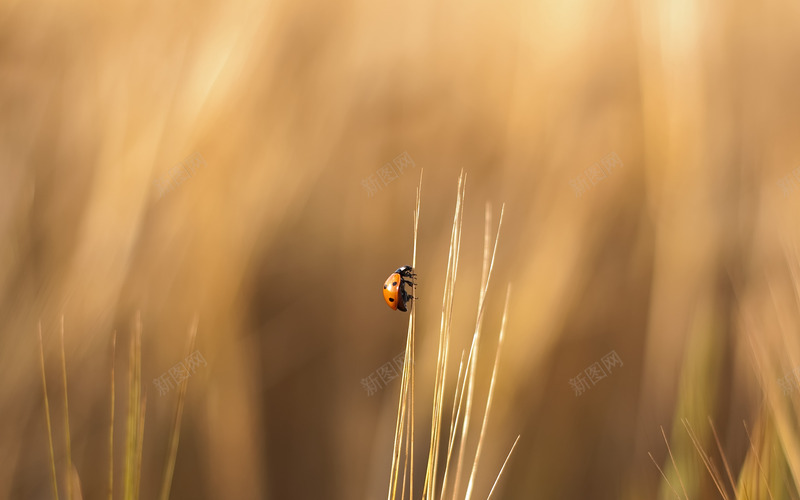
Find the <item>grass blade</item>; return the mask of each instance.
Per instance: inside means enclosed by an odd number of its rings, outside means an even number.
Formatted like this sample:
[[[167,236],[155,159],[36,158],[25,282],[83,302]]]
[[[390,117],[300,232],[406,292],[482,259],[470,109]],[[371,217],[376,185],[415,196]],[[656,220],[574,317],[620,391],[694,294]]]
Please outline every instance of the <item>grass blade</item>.
[[[403,440],[405,435],[405,456],[401,494],[401,499],[405,497],[406,485],[406,477],[409,477],[409,496],[413,498],[414,412],[415,368],[414,360],[416,321],[416,299],[411,304],[407,338],[397,416],[389,483],[388,500],[395,500],[397,491],[397,482],[399,478],[400,458],[403,448]],[[421,171],[417,191],[415,211],[413,215],[414,221],[412,262],[412,267],[416,269],[416,252],[423,172]],[[416,295],[415,282],[412,289],[412,296]]]
[[[114,431],[115,403],[115,380],[116,336],[116,331],[115,331],[112,338],[112,348],[110,396],[111,400],[110,407],[109,443],[109,474],[108,478],[109,482],[108,491],[108,496],[109,500],[113,500],[113,475],[114,469],[113,465],[114,449],[114,439],[113,441]]]
[[[496,486],[499,481],[500,477],[501,477],[506,465],[518,442],[521,436],[518,435],[509,452],[505,460],[491,489],[488,496],[487,495],[487,500],[490,500],[495,490]]]
[[[52,483],[53,489],[53,495],[56,500],[59,498],[55,465],[52,428],[51,423],[49,403],[47,392],[45,371],[41,322],[39,320],[38,330],[39,336],[40,358],[40,362],[44,397],[46,420],[48,435]]]
[[[68,399],[67,380],[65,357],[64,336],[64,317],[62,314],[61,321],[60,335],[61,345],[62,375],[64,394],[64,403],[65,435],[66,457],[66,499],[72,500],[72,469],[71,448]]]
[[[648,452],[648,455],[655,466],[663,478],[668,487],[672,490],[676,497],[680,499],[680,495],[678,493],[672,485],[666,475],[656,461],[652,454],[653,453]]]
[[[139,439],[140,426],[143,422],[141,407],[141,330],[142,330],[140,313],[137,313],[133,334],[130,341],[129,370],[128,384],[129,390],[127,421],[127,428],[125,460],[124,500],[136,500],[138,489],[137,465],[139,461],[137,453],[139,449]]]
[[[504,211],[504,206],[502,207],[493,249],[490,259],[489,248],[489,229],[491,225],[491,206],[487,204],[486,209],[484,239],[484,250],[482,272],[482,284],[479,297],[479,304],[476,324],[467,364],[469,375],[467,379],[467,394],[464,418],[461,433],[461,441],[456,461],[457,464],[453,497],[457,497],[461,480],[464,461],[463,460],[471,419],[471,414],[473,403],[474,382],[476,377],[476,370],[483,320],[483,314],[485,307],[485,299],[491,277],[501,229]]]
[[[734,499],[738,500],[738,495],[736,491],[736,487],[730,467],[721,445],[719,438],[710,416],[708,416],[708,419],[716,444],[724,465],[728,479],[731,485],[733,491]]]
[[[178,448],[183,411],[185,403],[185,397],[188,386],[188,377],[181,382],[179,390],[178,401],[170,432],[170,440],[167,463],[164,476],[160,497],[161,500],[168,500],[171,488]],[[187,357],[194,352],[199,319],[195,314],[189,333]]]
[[[460,249],[462,220],[463,216],[463,204],[466,175],[462,172],[459,178],[457,197],[452,229],[443,301],[438,348],[433,408],[431,420],[431,438],[423,494],[428,500],[432,500],[435,496],[435,487],[438,462],[438,454],[441,432],[442,411],[447,367],[447,363],[452,315],[454,290],[457,274],[458,260]]]
[[[489,392],[481,426],[477,448],[467,489],[465,496],[465,500],[470,500],[474,486],[474,482],[485,437],[486,427],[490,413],[495,388],[501,350],[507,323],[508,309],[510,298],[511,286],[507,286],[507,292],[496,353],[490,384]]]
[[[680,473],[678,469],[668,440],[667,440],[663,426],[660,426],[661,432],[667,448],[669,456],[670,456],[671,462],[675,470],[678,480],[683,492],[685,499],[688,500],[688,495],[684,484],[681,477]]]

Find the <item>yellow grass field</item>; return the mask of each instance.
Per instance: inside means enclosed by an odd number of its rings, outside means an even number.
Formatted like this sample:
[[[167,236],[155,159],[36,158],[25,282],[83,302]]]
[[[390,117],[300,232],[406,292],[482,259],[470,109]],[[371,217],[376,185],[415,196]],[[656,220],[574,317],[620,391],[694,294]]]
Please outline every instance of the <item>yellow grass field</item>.
[[[592,2],[577,0],[398,2],[221,1],[179,2],[0,0],[0,499],[367,500],[413,498],[588,500],[799,499],[800,486],[800,4],[797,0]],[[416,274],[412,317],[385,305],[380,289],[391,272],[413,261]],[[397,424],[409,427],[413,415],[414,437],[395,446]],[[479,354],[467,370],[466,364],[479,315]],[[400,412],[401,390],[413,388],[414,404]],[[432,417],[439,411],[442,436],[431,445]],[[451,439],[467,417],[469,434]],[[412,325],[414,356],[404,355]],[[448,451],[464,453],[446,469]],[[451,410],[461,397],[472,409]]]

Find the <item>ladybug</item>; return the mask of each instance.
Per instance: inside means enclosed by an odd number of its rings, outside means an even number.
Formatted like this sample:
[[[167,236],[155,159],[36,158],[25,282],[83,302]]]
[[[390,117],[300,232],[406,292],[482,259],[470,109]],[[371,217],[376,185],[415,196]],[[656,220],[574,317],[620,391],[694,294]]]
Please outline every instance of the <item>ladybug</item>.
[[[404,285],[410,285],[413,287],[413,281],[416,277],[411,266],[404,266],[399,268],[393,273],[389,277],[386,281],[383,287],[383,292],[384,298],[388,306],[394,310],[407,311],[406,305],[409,300],[415,298],[405,290]]]

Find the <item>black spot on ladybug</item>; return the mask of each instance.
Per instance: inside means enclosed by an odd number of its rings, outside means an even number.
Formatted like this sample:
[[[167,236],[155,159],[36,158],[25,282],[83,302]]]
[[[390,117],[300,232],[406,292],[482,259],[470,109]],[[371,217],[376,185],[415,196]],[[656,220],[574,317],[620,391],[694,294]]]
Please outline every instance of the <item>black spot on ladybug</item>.
[[[392,283],[392,286],[396,286],[398,284],[396,281]]]
[[[387,287],[385,284],[383,288],[386,289]]]
[[[389,298],[390,303],[391,302],[394,302],[394,298]]]

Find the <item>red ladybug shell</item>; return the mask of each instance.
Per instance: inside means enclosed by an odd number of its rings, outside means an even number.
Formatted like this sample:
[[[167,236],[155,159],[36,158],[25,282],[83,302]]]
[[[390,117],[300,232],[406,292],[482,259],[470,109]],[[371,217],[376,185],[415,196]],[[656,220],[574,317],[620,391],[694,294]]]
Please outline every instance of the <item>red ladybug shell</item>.
[[[389,276],[384,285],[383,290],[384,299],[391,309],[396,310],[399,308],[402,311],[406,311],[404,300],[400,291],[402,284],[402,280],[400,274],[394,273]]]
[[[415,298],[403,287],[406,285],[410,286],[413,292],[415,274],[412,266],[402,266],[389,276],[384,285],[383,289],[384,299],[391,309],[406,312],[407,310],[406,304]]]

